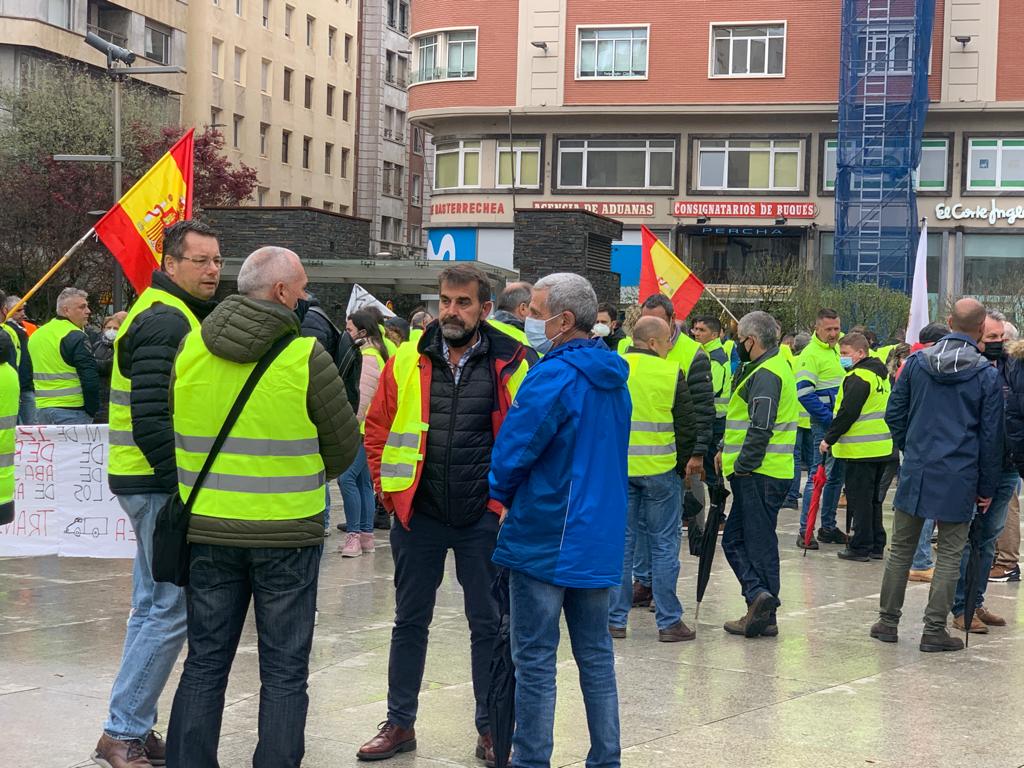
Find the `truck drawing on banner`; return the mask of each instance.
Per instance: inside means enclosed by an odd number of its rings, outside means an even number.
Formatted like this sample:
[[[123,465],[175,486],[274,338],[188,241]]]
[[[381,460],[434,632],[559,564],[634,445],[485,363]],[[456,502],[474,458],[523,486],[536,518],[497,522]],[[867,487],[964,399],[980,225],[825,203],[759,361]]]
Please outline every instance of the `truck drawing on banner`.
[[[80,537],[84,535],[90,535],[94,538],[108,535],[108,519],[105,517],[77,517],[64,529],[64,533]]]

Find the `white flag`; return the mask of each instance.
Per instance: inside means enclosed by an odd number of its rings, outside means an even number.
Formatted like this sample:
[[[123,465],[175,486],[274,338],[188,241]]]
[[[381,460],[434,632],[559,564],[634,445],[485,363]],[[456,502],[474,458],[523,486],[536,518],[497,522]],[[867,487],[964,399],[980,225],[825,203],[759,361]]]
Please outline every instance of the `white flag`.
[[[346,318],[361,309],[371,306],[378,308],[385,317],[395,317],[395,313],[392,311],[369,292],[358,284],[354,284],[352,290],[346,311]]]
[[[914,270],[910,310],[905,341],[909,344],[914,344],[919,342],[920,331],[929,323],[929,308],[927,282],[927,222],[921,229]]]

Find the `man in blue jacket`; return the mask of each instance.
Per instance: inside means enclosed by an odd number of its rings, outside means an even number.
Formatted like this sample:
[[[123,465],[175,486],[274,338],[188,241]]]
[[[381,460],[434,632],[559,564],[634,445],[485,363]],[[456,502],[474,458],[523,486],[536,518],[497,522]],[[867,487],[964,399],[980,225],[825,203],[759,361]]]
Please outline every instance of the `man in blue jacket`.
[[[491,459],[490,495],[508,509],[492,560],[510,569],[511,643],[516,670],[516,727],[513,744],[517,768],[547,768],[552,753],[555,704],[556,655],[560,637],[559,620],[564,610],[585,703],[591,742],[587,765],[615,768],[620,765],[619,717],[612,644],[607,625],[610,593],[621,582],[627,502],[627,455],[632,409],[627,387],[628,365],[600,340],[588,338],[597,315],[597,298],[589,282],[578,274],[560,273],[541,278],[534,287],[525,327],[531,346],[545,356],[527,375],[496,439]]]
[[[983,515],[989,508],[1001,477],[1003,453],[1003,396],[998,374],[978,349],[986,318],[985,306],[973,299],[960,299],[949,319],[951,333],[929,348],[917,352],[908,359],[892,393],[886,411],[886,420],[897,448],[904,452],[899,485],[893,504],[894,516],[890,550],[881,589],[879,620],[871,629],[871,637],[895,644],[910,568],[925,517],[936,520],[938,529],[937,557],[919,650],[926,652],[962,650],[964,641],[949,636],[946,625],[960,572],[960,562],[976,507]]]

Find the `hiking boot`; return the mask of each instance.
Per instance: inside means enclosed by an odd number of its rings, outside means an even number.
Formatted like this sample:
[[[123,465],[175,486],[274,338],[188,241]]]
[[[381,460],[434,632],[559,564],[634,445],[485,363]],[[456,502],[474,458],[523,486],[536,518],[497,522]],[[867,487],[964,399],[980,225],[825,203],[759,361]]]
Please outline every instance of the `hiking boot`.
[[[633,596],[632,603],[633,607],[650,607],[653,596],[652,587],[643,585],[640,581],[633,581]]]
[[[1011,568],[996,565],[998,566],[993,567],[987,581],[1004,583],[1009,582],[1020,582],[1020,569],[1018,564]]]
[[[157,767],[166,765],[166,744],[161,735],[154,731],[151,731],[144,742],[144,747],[146,754],[152,765]]]
[[[658,635],[659,642],[677,642],[694,640],[696,636],[695,631],[691,629],[681,621],[680,621],[663,630],[659,630]]]
[[[934,572],[934,568],[930,568],[926,569],[910,569],[908,577],[909,581],[930,583],[932,580]]]
[[[375,539],[373,533],[359,533],[359,539],[360,547],[362,553],[373,553],[375,550]]]
[[[799,499],[786,499],[783,503],[779,509],[797,510],[799,507]]]
[[[363,745],[357,753],[358,760],[371,761],[387,759],[399,753],[414,751],[417,747],[414,728],[405,729],[387,720],[378,726],[379,733]]]
[[[844,545],[848,543],[848,537],[841,531],[837,528],[831,529],[819,529],[817,533],[817,540],[821,543],[839,544]]]
[[[146,755],[145,743],[140,739],[117,740],[105,733],[101,737],[91,757],[94,763],[104,768],[151,768],[153,764]]]
[[[898,629],[887,625],[877,621],[870,629],[870,637],[886,643],[894,643],[898,642]]]
[[[979,618],[977,610],[974,616],[973,616],[969,632],[973,634],[987,634],[989,631],[988,626]],[[953,617],[953,627],[960,631],[964,631],[965,627],[964,616],[961,614]]]
[[[727,633],[739,636],[746,636],[746,629],[747,617],[745,616],[737,620],[724,622],[723,628]],[[760,634],[764,637],[774,637],[778,636],[779,632],[777,624],[773,622],[768,624]]]
[[[920,651],[925,652],[934,652],[957,651],[965,649],[964,643],[961,639],[951,637],[945,629],[935,633],[924,633],[921,638],[920,645]]]
[[[847,547],[837,552],[837,557],[844,560],[860,562],[870,562],[870,555],[851,550]]]
[[[363,551],[360,540],[360,534],[356,533],[347,533],[345,542],[339,546],[338,550],[343,557],[357,557],[361,556]]]
[[[608,630],[610,636],[614,639],[624,639],[627,635],[627,631],[626,627],[618,627],[609,625]]]
[[[1001,627],[1006,626],[1007,623],[1005,618],[993,613],[983,606],[976,608],[975,619],[979,620],[988,626],[996,626]]]
[[[805,543],[805,537],[802,535],[798,535],[796,543],[798,548],[810,550],[819,550],[819,543],[812,537],[809,542]]]
[[[869,558],[873,560],[884,560],[884,551],[873,551],[869,553]]]
[[[484,762],[487,768],[494,768],[496,761],[492,737],[489,733],[479,735],[475,753],[476,757],[480,760]]]
[[[746,637],[757,637],[773,622],[771,620],[775,609],[780,605],[780,601],[768,592],[760,592],[754,599],[750,605],[747,613],[744,633]]]

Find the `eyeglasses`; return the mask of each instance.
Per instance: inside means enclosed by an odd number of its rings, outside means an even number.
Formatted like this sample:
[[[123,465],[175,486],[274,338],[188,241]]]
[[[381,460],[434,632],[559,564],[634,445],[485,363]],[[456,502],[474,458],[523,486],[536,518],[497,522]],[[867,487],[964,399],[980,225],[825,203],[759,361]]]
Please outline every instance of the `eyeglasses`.
[[[211,259],[203,259],[181,256],[178,260],[186,260],[190,262],[201,269],[205,269],[211,265],[218,270],[222,269],[225,261],[220,257],[215,257]]]

